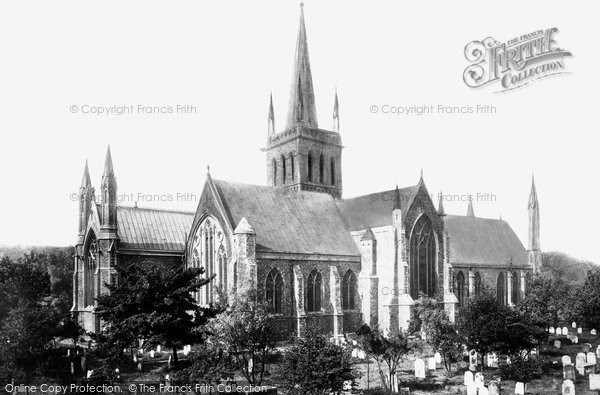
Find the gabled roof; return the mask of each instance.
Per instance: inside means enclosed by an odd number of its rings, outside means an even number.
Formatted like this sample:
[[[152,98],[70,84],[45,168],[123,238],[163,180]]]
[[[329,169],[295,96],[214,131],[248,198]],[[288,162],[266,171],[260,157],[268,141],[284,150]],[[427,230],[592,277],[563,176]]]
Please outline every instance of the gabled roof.
[[[185,248],[186,236],[190,231],[194,215],[192,212],[164,210],[124,206],[118,206],[117,211],[118,222],[119,250],[129,250],[152,251],[183,253]]]
[[[278,252],[323,254],[330,255],[360,255],[351,236],[346,230],[343,220],[334,199],[328,194],[304,191],[296,191],[280,188],[229,182],[212,179],[232,228],[236,228],[240,221],[245,217],[256,233],[257,250]]]
[[[369,228],[392,225],[392,214],[395,202],[399,200],[401,210],[404,210],[410,206],[418,191],[419,185],[398,189],[400,199],[397,198],[397,193],[395,189],[336,201],[336,203],[344,219],[348,230],[352,231],[363,230]]]
[[[449,258],[451,263],[462,264],[487,265],[508,265],[512,261],[512,265],[523,266],[528,264],[527,253],[523,245],[508,223],[502,220],[473,217],[468,216],[446,215],[445,220],[445,228],[449,237]]]

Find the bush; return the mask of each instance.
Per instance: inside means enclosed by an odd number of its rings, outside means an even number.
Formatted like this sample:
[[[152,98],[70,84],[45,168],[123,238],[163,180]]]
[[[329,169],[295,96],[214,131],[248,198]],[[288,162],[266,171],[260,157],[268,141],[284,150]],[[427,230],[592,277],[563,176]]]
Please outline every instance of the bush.
[[[511,380],[523,382],[528,382],[534,379],[540,378],[543,376],[551,374],[558,366],[550,358],[543,356],[539,356],[535,357],[532,357],[528,359],[518,358],[513,358],[512,364],[500,365],[500,375],[503,380]]]

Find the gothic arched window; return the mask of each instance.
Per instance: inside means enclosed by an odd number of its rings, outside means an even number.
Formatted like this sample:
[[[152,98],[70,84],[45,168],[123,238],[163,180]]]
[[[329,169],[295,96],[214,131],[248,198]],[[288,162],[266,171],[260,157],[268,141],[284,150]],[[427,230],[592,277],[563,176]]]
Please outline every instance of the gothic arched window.
[[[320,154],[319,159],[319,181],[320,183],[324,183],[324,158],[323,154]]]
[[[352,310],[356,309],[356,298],[357,280],[356,276],[352,270],[348,270],[344,276],[342,286],[342,306],[344,310]]]
[[[413,299],[418,299],[421,293],[429,297],[434,297],[436,293],[436,244],[435,237],[430,219],[426,215],[422,215],[415,224],[410,240],[410,292]]]
[[[286,170],[286,160],[284,156],[282,154],[281,158],[282,164],[282,184],[285,184],[286,182],[287,175]]]
[[[311,152],[309,152],[307,157],[308,175],[308,181],[311,182],[313,181],[313,157]]]
[[[201,223],[197,230],[193,239],[191,263],[192,267],[205,269],[201,277],[208,278],[214,275],[214,279],[209,283],[200,289],[195,295],[199,304],[204,305],[215,301],[215,292],[217,287],[226,292],[227,284],[227,259],[224,233],[217,221],[210,217],[206,217]]]
[[[282,313],[283,289],[283,282],[282,277],[279,271],[274,267],[267,276],[266,281],[265,287],[266,295],[265,299],[270,312],[278,314]]]
[[[475,297],[477,298],[481,296],[481,286],[482,288],[481,281],[481,277],[479,273],[480,272],[476,272],[474,278],[474,283]]]
[[[308,276],[306,297],[307,301],[307,312],[317,312],[321,311],[321,285],[322,281],[321,274],[317,270],[313,270]]]
[[[520,298],[519,276],[517,272],[513,272],[512,275],[512,287],[511,291],[512,291],[511,299],[513,304],[517,304],[519,302]]]
[[[98,249],[97,240],[94,233],[91,232],[84,250],[84,306],[90,306],[94,305],[98,286],[96,272],[98,268]]]
[[[336,180],[335,175],[335,158],[333,157],[331,157],[330,162],[330,171],[331,181],[331,185],[335,185]]]
[[[459,307],[463,307],[465,304],[465,298],[466,294],[465,285],[465,277],[461,270],[459,271],[456,277],[456,288],[457,296]]]
[[[497,302],[500,304],[505,305],[506,303],[506,282],[505,277],[503,272],[500,272],[497,279],[497,285],[496,289],[497,295]]]
[[[294,171],[295,166],[294,163],[294,154],[292,153],[291,152],[289,157],[290,167],[290,178],[292,182],[293,182],[295,178]]]
[[[277,186],[277,175],[278,177],[277,170],[277,162],[274,158],[272,161],[272,166],[273,182],[273,186]]]

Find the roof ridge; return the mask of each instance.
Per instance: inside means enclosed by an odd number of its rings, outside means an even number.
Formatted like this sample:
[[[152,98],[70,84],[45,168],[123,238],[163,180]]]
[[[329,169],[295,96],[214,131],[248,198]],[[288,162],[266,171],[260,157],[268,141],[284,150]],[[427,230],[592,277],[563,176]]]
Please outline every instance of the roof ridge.
[[[120,204],[116,206],[119,208],[132,209],[136,209],[148,211],[167,212],[175,213],[190,214],[195,214],[195,211],[191,211],[175,209],[158,208],[154,207],[145,207],[136,205],[132,206],[128,205]]]
[[[300,190],[296,190],[287,188],[271,186],[259,184],[254,184],[223,180],[212,178],[213,182],[218,183],[223,183],[235,186],[239,186],[254,187],[262,188],[282,193],[297,194],[309,194],[315,196],[322,196],[327,198],[331,198],[331,200],[335,200],[332,196],[326,193],[314,191]]]
[[[340,200],[342,201],[347,201],[359,198],[362,198],[383,193],[395,193],[396,189],[397,188],[392,188],[394,189],[378,191],[364,194],[355,196],[348,198],[344,198]],[[401,192],[408,189],[413,189],[418,187],[420,185],[416,184],[410,186],[398,188],[399,191]]]
[[[457,217],[473,219],[486,220],[490,220],[498,222],[503,222],[508,223],[505,220],[496,218],[478,217],[471,216],[467,215],[453,214],[446,214],[447,217]]]

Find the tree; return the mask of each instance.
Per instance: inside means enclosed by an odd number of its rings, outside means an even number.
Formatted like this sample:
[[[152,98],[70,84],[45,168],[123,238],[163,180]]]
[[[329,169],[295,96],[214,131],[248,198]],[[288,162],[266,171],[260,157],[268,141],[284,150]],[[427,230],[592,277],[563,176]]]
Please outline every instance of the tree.
[[[402,332],[393,332],[386,336],[378,329],[368,330],[362,326],[361,331],[361,343],[366,351],[375,358],[381,379],[387,391],[394,393],[398,391],[398,386],[397,371],[402,360],[409,352],[415,348],[416,344],[411,342],[404,336]],[[385,368],[387,366],[387,374]]]
[[[427,342],[436,350],[440,353],[443,359],[445,368],[452,377],[452,364],[460,361],[462,354],[462,349],[463,339],[457,331],[455,325],[449,319],[445,312],[439,308],[428,314],[423,320],[423,328],[427,334]]]
[[[561,322],[569,319],[574,310],[570,303],[570,287],[562,278],[551,272],[534,274],[527,285],[527,291],[524,299],[519,303],[518,308],[522,311],[546,323],[546,325],[556,326]]]
[[[137,339],[143,339],[143,347],[147,349],[161,344],[172,349],[173,357],[173,366],[176,370],[178,363],[177,352],[183,345],[199,343],[203,340],[204,328],[209,318],[214,317],[217,312],[213,307],[199,307],[192,294],[208,283],[210,279],[200,277],[204,269],[194,268],[182,268],[180,264],[165,268],[158,265],[148,264],[146,265],[132,265],[125,267],[117,267],[118,279],[117,284],[107,285],[109,293],[98,297],[97,311],[103,321],[103,334],[106,343],[112,347],[111,355],[115,358],[121,355],[123,348],[132,347]]]
[[[349,350],[342,346],[329,341],[328,337],[311,327],[307,331],[306,338],[298,338],[293,346],[285,353],[279,376],[280,387],[288,394],[292,395],[340,393],[344,388],[344,383],[350,381],[354,387],[357,374],[353,367]]]
[[[253,295],[240,295],[227,309],[210,322],[209,332],[217,335],[224,348],[234,358],[237,367],[250,384],[258,385],[262,383],[267,361],[273,350],[275,343],[273,324],[273,319],[265,305],[258,303]]]
[[[438,310],[437,302],[435,299],[431,298],[421,295],[419,299],[411,306],[411,319],[410,317],[408,332],[412,334],[419,334],[422,330],[423,320],[427,318],[429,314]]]
[[[600,269],[589,270],[585,281],[578,289],[577,294],[576,313],[583,322],[586,327],[594,329],[600,329]]]
[[[510,355],[515,355],[524,351],[528,352],[548,337],[544,325],[526,313],[497,303],[495,297],[491,295],[485,295],[480,298],[469,301],[459,314],[457,329],[468,347],[475,350],[481,355],[491,352],[498,352]]]

